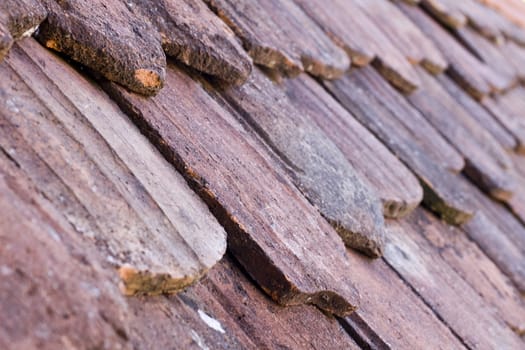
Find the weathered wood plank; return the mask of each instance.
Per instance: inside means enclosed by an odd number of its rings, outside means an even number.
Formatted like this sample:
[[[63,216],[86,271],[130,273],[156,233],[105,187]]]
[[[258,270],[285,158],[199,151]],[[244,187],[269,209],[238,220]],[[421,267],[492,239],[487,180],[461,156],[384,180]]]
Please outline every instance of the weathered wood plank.
[[[2,146],[20,165],[23,170],[54,205],[61,209],[69,222],[87,239],[95,242],[115,263],[123,280],[125,292],[149,294],[176,292],[199,278],[221,258],[226,248],[226,240],[224,231],[209,212],[204,203],[192,192],[184,181],[138,131],[120,110],[102,92],[33,41],[26,41],[22,47],[13,49],[2,68],[2,73],[9,77],[0,83],[2,93],[5,97],[2,104]]]
[[[8,52],[14,41],[32,35],[47,15],[45,8],[36,0],[3,0],[0,4],[0,62]]]
[[[247,82],[243,86],[226,90],[222,95],[274,152],[280,156],[291,169],[295,185],[333,226],[341,236],[346,245],[373,257],[381,257],[384,238],[384,223],[381,204],[376,192],[364,182],[354,168],[338,148],[317,125],[307,109],[300,110],[293,105],[283,90],[260,71],[254,71]]]
[[[467,111],[470,116],[474,118],[477,122],[495,138],[504,149],[508,150],[512,150],[518,147],[518,143],[513,134],[506,129],[502,124],[482,106],[482,104],[476,101],[463,90],[446,75],[439,75],[436,78],[444,89]]]
[[[419,68],[422,85],[420,89],[407,98],[439,132],[462,153],[466,161],[464,172],[481,188],[494,198],[503,201],[509,200],[516,187],[515,180],[512,175],[512,162],[504,150],[491,135],[454,100],[434,78]]]
[[[139,7],[150,20],[161,34],[163,48],[167,55],[175,58],[187,65],[193,67],[198,70],[218,77],[226,82],[234,84],[241,84],[246,80],[252,69],[251,60],[229,27],[222,21],[201,1],[175,0],[164,0],[153,3],[148,0],[134,0],[129,3]]]
[[[457,229],[443,224],[430,214],[419,209],[411,218],[411,222],[416,223],[419,228],[418,232],[423,235],[446,262],[489,304],[497,310],[501,318],[519,335],[523,335],[525,331],[525,305],[520,294],[511,281],[478,246],[463,233]]]
[[[519,348],[523,345],[522,341],[505,323],[501,316],[450,266],[445,262],[436,249],[430,245],[420,233],[426,227],[418,220],[409,220],[390,222],[388,230],[391,235],[385,253],[385,259],[415,290],[440,317],[462,340],[470,348],[488,349],[499,348]]]
[[[417,76],[402,52],[390,41],[373,21],[364,13],[362,9],[353,2],[338,0],[327,2],[320,0],[295,0],[308,15],[315,20],[334,41],[344,48],[356,66],[364,66],[372,62],[392,84],[401,90],[408,93],[416,89],[419,84]],[[349,28],[348,23],[353,23]]]
[[[375,137],[317,83],[312,79],[304,76],[285,81],[286,92],[294,106],[304,114],[311,116],[313,120],[333,141],[353,166],[360,177],[374,189],[383,203],[383,214],[388,217],[395,218],[403,216],[413,210],[422,200],[423,191],[416,177]]]
[[[177,68],[169,67],[167,78],[168,84],[156,97],[147,99],[129,93],[115,84],[107,87],[108,91],[120,105],[135,121],[206,202],[227,231],[229,249],[252,277],[273,299],[283,304],[312,303],[327,311],[340,315],[345,315],[353,311],[358,303],[358,295],[350,280],[342,281],[338,273],[352,270],[342,241],[338,235],[293,185],[275,160],[268,153],[265,146],[246,132],[235,117],[222,107],[197,83]]]
[[[11,35],[4,23],[5,21],[0,19],[0,60],[2,60],[8,52],[11,47],[13,43],[13,40]]]
[[[484,96],[494,92],[504,91],[513,83],[496,73],[488,66],[476,58],[469,52],[449,33],[420,9],[414,6],[410,6],[399,2],[398,5],[407,16],[411,18],[426,36],[431,39],[442,53],[449,64],[448,73],[461,86],[475,98],[479,100]]]
[[[472,214],[471,209],[465,205],[461,187],[454,179],[454,175],[447,171],[452,158],[455,163],[462,163],[462,158],[457,153],[418,112],[413,109],[402,96],[391,87],[375,72],[367,67],[354,71],[337,81],[324,83],[327,87],[336,97],[342,105],[346,108],[412,170],[419,179],[424,191],[423,202],[447,220],[455,224],[460,224],[468,220]],[[436,152],[437,148],[442,151]]]
[[[100,0],[90,1],[86,0],[74,1],[68,1],[42,0],[49,13],[47,19],[40,27],[37,37],[42,44],[51,49],[64,53],[76,61],[96,71],[108,79],[119,83],[134,91],[148,95],[155,94],[162,87],[165,73],[166,59],[162,49],[160,36],[150,23],[144,20],[133,7],[120,0],[104,1]]]
[[[409,19],[389,0],[356,0],[355,3],[373,20],[374,24],[380,28],[385,36],[401,51],[412,64],[420,64],[430,72],[434,74],[442,73],[447,67],[447,63],[442,55],[434,45],[420,30],[413,22]]]
[[[310,18],[291,0],[270,0],[262,2],[255,2],[247,0],[204,0],[233,30],[242,40],[245,48],[255,63],[278,71],[287,75],[294,76],[305,71],[322,78],[333,79],[342,75],[349,68],[350,60],[343,50],[336,46]]]

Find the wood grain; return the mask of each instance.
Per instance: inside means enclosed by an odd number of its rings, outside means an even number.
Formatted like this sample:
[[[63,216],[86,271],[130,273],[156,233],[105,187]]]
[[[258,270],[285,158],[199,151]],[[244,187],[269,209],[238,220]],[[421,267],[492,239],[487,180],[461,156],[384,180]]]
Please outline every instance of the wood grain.
[[[302,114],[311,116],[312,123],[316,123],[337,146],[342,152],[355,169],[358,174],[369,186],[373,188],[383,203],[383,213],[385,217],[397,218],[401,217],[412,211],[421,201],[423,193],[422,189],[416,177],[372,134],[319,85],[313,79],[302,76],[296,79],[285,81],[286,93],[294,105]]]
[[[350,60],[343,50],[336,46],[310,18],[291,0],[270,0],[262,2],[255,2],[247,0],[204,0],[233,30],[241,39],[245,48],[255,63],[259,64],[289,76],[294,76],[303,71],[322,78],[333,79],[342,75],[349,68]]]
[[[513,114],[504,103],[500,102],[499,97],[486,97],[479,102],[495,117],[516,139],[518,144],[517,145],[516,152],[521,153],[525,153],[525,122],[521,120],[519,116]]]
[[[463,181],[467,190],[469,204],[476,208],[476,214],[471,221],[462,226],[463,231],[469,236],[498,267],[502,271],[511,279],[513,283],[520,292],[524,294],[525,288],[525,263],[523,257],[525,253],[525,228],[521,222],[504,206],[491,200],[485,196],[473,185]]]
[[[508,83],[504,90],[510,89],[518,83],[520,78],[518,71],[511,60],[506,57],[501,47],[505,45],[496,45],[469,27],[465,27],[461,28],[458,28],[455,32],[459,40],[477,57],[492,69],[504,78]]]
[[[10,78],[0,82],[4,97],[2,107],[2,147],[20,166],[45,196],[58,208],[63,211],[65,217],[85,239],[95,244],[114,262],[123,280],[124,291],[128,294],[154,294],[176,292],[198,279],[221,258],[226,248],[226,240],[224,231],[209,212],[203,202],[192,192],[184,181],[103,93],[33,41],[28,41],[23,48],[13,49],[1,71]]]
[[[489,39],[497,43],[501,43],[505,37],[513,40],[521,45],[525,45],[525,31],[497,12],[483,4],[482,1],[470,0],[459,1],[451,0],[425,0],[421,3],[441,21],[454,30],[467,24]]]

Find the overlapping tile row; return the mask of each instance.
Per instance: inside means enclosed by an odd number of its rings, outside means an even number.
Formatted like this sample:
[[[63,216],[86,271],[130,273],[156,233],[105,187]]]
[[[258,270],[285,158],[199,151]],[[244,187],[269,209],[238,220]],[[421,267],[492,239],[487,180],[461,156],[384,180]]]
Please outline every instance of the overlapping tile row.
[[[178,68],[171,66],[168,71],[167,85],[156,97],[147,99],[130,93],[114,84],[106,87],[112,96],[161,150],[205,201],[227,231],[229,249],[249,273],[272,298],[283,304],[313,303],[326,310],[343,316],[354,310],[359,301],[358,293],[350,280],[341,280],[338,272],[353,270],[341,238],[294,186],[278,162],[265,151],[265,146],[247,132],[233,114],[213,99],[202,86]]]
[[[261,2],[255,2],[247,0],[204,0],[235,32],[241,39],[245,48],[256,63],[285,75],[294,76],[305,71],[315,76],[331,79],[341,76],[348,68],[350,64],[350,60],[343,50],[336,46],[314,22],[291,0],[272,0]]]
[[[460,28],[467,25],[473,28],[481,34],[494,42],[499,43],[506,39],[513,40],[521,45],[525,45],[525,32],[519,27],[497,12],[482,4],[482,1],[472,0],[459,1],[449,0],[422,0],[421,2],[425,8],[429,10],[435,17],[445,25],[455,29]]]
[[[222,257],[226,248],[226,237],[223,229],[181,177],[148,142],[123,113],[91,84],[33,41],[29,41],[12,51],[1,67],[3,78],[1,82],[2,106],[1,149],[16,165],[7,175],[33,183],[35,193],[41,195],[62,214],[61,220],[68,222],[81,238],[100,249],[115,266],[115,274],[120,273],[125,294],[159,294],[179,291],[199,278]]]
[[[290,168],[295,185],[332,225],[338,232],[347,246],[357,249],[372,257],[378,257],[382,255],[384,240],[384,224],[382,207],[376,192],[363,181],[341,151],[317,126],[309,109],[297,109],[282,89],[259,71],[254,71],[249,80],[241,87],[224,91],[223,96],[229,103],[273,150],[277,154],[281,157]],[[369,134],[363,134],[364,138],[372,136]]]
[[[448,73],[453,79],[475,98],[479,100],[490,93],[503,91],[512,85],[513,80],[506,77],[491,69],[489,65],[483,62],[468,51],[453,35],[431,18],[431,16],[423,11],[420,7],[412,6],[399,2],[398,5],[404,12],[442,52],[449,64]]]
[[[393,2],[369,1],[321,3],[281,0],[262,3],[207,0],[215,15],[202,3],[167,1],[150,8],[142,0],[114,6],[134,18],[121,29],[129,37],[145,35],[154,38],[153,45],[129,57],[126,48],[108,54],[109,68],[144,55],[160,78],[139,75],[155,85],[150,89],[136,84],[136,70],[119,80],[106,73],[104,77],[145,94],[161,92],[154,98],[139,96],[118,85],[99,80],[123,112],[93,85],[30,40],[13,50],[0,68],[10,78],[0,83],[3,95],[19,95],[24,104],[5,98],[0,159],[4,175],[0,203],[16,203],[14,219],[32,214],[45,227],[52,218],[65,226],[41,243],[63,251],[57,238],[69,241],[66,249],[81,248],[89,258],[78,259],[94,285],[107,284],[109,307],[118,320],[99,313],[103,327],[88,330],[90,337],[53,341],[96,342],[107,336],[111,347],[172,345],[169,338],[154,339],[160,328],[173,331],[186,347],[214,345],[237,348],[331,346],[305,333],[335,334],[334,339],[349,348],[357,347],[342,328],[361,346],[382,348],[461,347],[520,347],[523,343],[514,333],[525,332],[522,295],[525,289],[525,223],[523,159],[513,151],[523,151],[523,98],[520,35],[498,18],[482,27],[478,10],[438,6],[449,1]],[[50,14],[37,36],[45,43],[56,38],[72,50],[93,40],[64,39],[72,19],[100,33],[117,24],[92,23],[85,18],[87,3],[48,2]],[[177,290],[197,278],[218,260],[224,250],[224,231],[170,166],[174,165],[227,231],[231,257],[212,270],[208,278],[179,297],[123,299],[117,291],[117,266],[126,292],[152,294]],[[284,305],[311,304],[343,318],[338,322],[305,306],[283,309],[266,299],[237,272],[233,258],[272,299]],[[357,31],[369,40],[359,41],[334,11],[342,16],[355,6]],[[165,61],[163,50],[187,65],[219,78],[223,83]],[[172,165],[168,164],[121,113],[126,113]],[[83,298],[88,293],[71,287],[72,271],[58,280]],[[84,54],[93,58],[108,37],[103,35]],[[29,244],[11,234],[5,239],[22,252]],[[41,254],[36,265],[15,261],[41,273],[48,266]],[[458,228],[451,228],[423,209],[416,209],[423,195],[423,205]],[[377,258],[385,248],[385,258],[372,260],[344,247],[344,243]],[[277,83],[267,77],[277,73],[296,77]],[[253,314],[252,309],[279,313],[288,321],[276,320],[267,313]],[[260,334],[277,326],[283,331],[270,339]],[[52,259],[67,264],[63,253],[51,253]],[[428,13],[440,18],[452,31],[444,30]],[[34,233],[33,221],[20,224],[22,229]],[[304,28],[312,28],[316,38],[305,37]],[[317,81],[300,72],[335,81]],[[347,53],[358,68],[348,69]],[[241,45],[219,17],[239,36]],[[104,4],[95,3],[93,9],[103,12]],[[132,26],[145,15],[151,20]],[[48,291],[56,288],[39,280]],[[251,60],[265,68],[251,68]],[[383,215],[389,218],[385,233]],[[298,335],[286,338],[284,330]],[[291,43],[291,33],[301,39]],[[71,90],[71,80],[81,82]]]
[[[443,88],[435,78],[419,70],[422,84],[420,89],[407,98],[421,113],[465,158],[466,165],[464,171],[478,186],[495,198],[503,201],[509,199],[516,187],[516,183],[512,174],[512,163],[506,152],[496,140]]]
[[[484,290],[475,290],[481,286],[471,285],[457,273],[455,267],[448,264],[446,260],[441,257],[439,251],[427,241],[422,233],[429,231],[438,236],[447,229],[431,217],[419,212],[403,222],[392,222],[389,226],[389,237],[390,241],[385,252],[385,259],[415,290],[426,302],[456,333],[466,346],[470,348],[491,349],[496,347],[513,348],[518,348],[523,345],[522,341],[506,323],[504,317],[511,321],[512,326],[523,331],[524,321],[522,310],[523,306],[520,299],[512,299],[511,303],[515,304],[514,309],[508,314],[501,313],[491,305],[479,294]],[[479,269],[477,261],[469,265],[472,270]],[[479,259],[484,259],[485,255],[481,255]],[[501,277],[496,271],[496,276]],[[504,284],[499,288],[505,288]]]
[[[401,160],[415,173],[424,189],[424,195],[423,202],[450,223],[459,224],[469,220],[474,211],[466,205],[463,188],[453,180],[455,175],[448,170],[460,171],[464,165],[463,159],[427,121],[424,117],[405,100],[403,96],[389,85],[372,68],[362,68],[351,72],[341,79],[324,84],[353,115],[370,130]]]
[[[346,348],[359,348],[333,318],[328,318],[312,307],[302,306],[292,309],[281,308],[263,295],[227,261],[218,266],[210,277],[179,297],[125,297],[118,272],[119,262],[147,264],[148,271],[174,274],[177,270],[192,279],[193,265],[211,264],[222,255],[225,235],[205,206],[103,92],[61,60],[30,40],[14,48],[0,67],[3,78],[0,90],[2,96],[0,162],[0,268],[3,282],[0,287],[1,311],[0,347],[7,349],[12,347],[52,349],[65,347],[113,349],[150,348],[176,345],[186,348],[212,347],[252,349],[282,345],[297,349],[337,343]],[[173,279],[164,278],[155,290],[147,289],[140,292],[173,292]],[[239,320],[225,301],[255,312]],[[273,338],[263,336],[263,331],[272,329]],[[229,296],[221,299],[216,290]],[[187,227],[192,235],[183,236]],[[200,263],[189,252],[191,248]],[[298,334],[291,339],[289,333]]]
[[[412,211],[422,201],[422,189],[416,177],[371,133],[346,110],[320,85],[305,75],[297,78],[286,81],[284,87],[288,97],[295,107],[305,115],[309,115],[312,119],[337,146],[343,153],[363,181],[373,188],[383,203],[383,213],[385,217],[394,218],[400,218]]]

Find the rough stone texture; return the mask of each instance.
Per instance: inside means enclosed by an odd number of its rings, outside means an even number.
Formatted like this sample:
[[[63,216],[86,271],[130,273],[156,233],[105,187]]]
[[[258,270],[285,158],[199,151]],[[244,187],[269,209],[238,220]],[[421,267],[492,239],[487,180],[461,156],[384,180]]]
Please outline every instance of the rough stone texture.
[[[414,91],[419,84],[418,78],[414,71],[412,66],[405,56],[360,7],[355,2],[342,0],[335,0],[328,2],[320,0],[295,0],[311,18],[315,20],[332,39],[346,51],[351,58],[354,65],[359,66],[364,66],[372,62],[389,81],[399,89],[407,93]],[[347,23],[352,23],[351,27]]]
[[[125,86],[134,91],[148,95],[156,94],[163,85],[165,73],[166,59],[162,49],[160,36],[152,26],[130,6],[123,1],[117,0],[106,1],[98,0],[77,0],[73,1],[43,0],[49,13],[47,19],[40,27],[37,38],[44,46],[63,53],[107,78]]]
[[[503,201],[508,200],[512,195],[516,187],[516,183],[512,173],[512,163],[506,152],[488,132],[481,127],[479,123],[448,94],[435,78],[420,69],[420,76],[422,83],[421,89],[407,98],[438,131],[465,157],[466,165],[464,171],[476,184],[494,198]]]
[[[202,1],[186,0],[163,0],[153,2],[149,0],[134,0],[127,2],[139,7],[155,26],[161,35],[162,45],[166,55],[173,57],[185,64],[198,70],[217,77],[229,83],[240,85],[246,80],[250,73],[252,68],[251,60],[244,50],[232,31]]]
[[[3,0],[0,4],[0,62],[8,52],[14,41],[32,35],[39,25],[45,18],[47,13],[44,7],[36,0]]]
[[[310,18],[291,0],[272,0],[262,1],[240,0],[204,0],[233,30],[241,39],[245,48],[255,63],[261,65],[289,76],[295,76],[303,71],[322,78],[333,79],[342,75],[349,68],[350,60],[343,50],[336,46]]]
[[[342,105],[346,108],[410,168],[419,179],[424,191],[423,202],[446,220],[455,224],[460,224],[466,221],[472,216],[473,212],[466,204],[461,185],[454,180],[454,175],[447,171],[448,165],[453,157],[461,163],[462,159],[425,119],[407,104],[406,100],[381,79],[376,72],[370,69],[364,68],[353,72],[334,82],[326,83],[327,88],[333,93]],[[443,151],[436,153],[438,144]],[[445,158],[444,153],[450,154]],[[437,146],[428,147],[432,144]]]
[[[446,75],[440,75],[436,77],[441,85],[448,93],[452,97],[460,104],[477,123],[491,134],[505,150],[513,150],[518,148],[518,142],[512,133],[505,128],[496,118],[479,103],[470,96]]]
[[[225,232],[198,197],[192,192],[183,180],[107,97],[61,61],[41,48],[33,41],[28,41],[23,48],[13,49],[1,68],[4,79],[0,82],[2,127],[1,147],[20,167],[17,173],[25,173],[44,196],[63,213],[64,217],[84,239],[98,246],[119,270],[125,294],[152,294],[176,292],[198,279],[223,256],[226,246]]]
[[[432,40],[445,57],[449,64],[447,72],[459,85],[475,98],[479,100],[492,92],[500,92],[512,85],[512,81],[495,72],[488,66],[475,57],[450,34],[421,9],[417,7],[407,5],[399,2],[398,5],[408,17],[410,17],[427,37]]]
[[[311,111],[297,109],[279,86],[259,71],[254,71],[247,82],[243,86],[225,91],[223,95],[230,104],[260,136],[275,153],[279,155],[291,170],[295,184],[308,199],[333,226],[341,236],[346,245],[373,257],[381,257],[384,238],[384,223],[381,205],[377,193],[365,183],[335,144],[316,125]]]
[[[389,222],[389,242],[386,247],[385,260],[404,278],[448,326],[452,328],[466,346],[470,348],[489,349],[500,348],[517,349],[523,346],[522,340],[506,324],[502,317],[450,266],[443,259],[439,254],[419,233],[425,228],[417,221],[408,220],[404,222]]]
[[[286,94],[297,109],[312,117],[312,123],[316,123],[337,146],[352,165],[363,180],[376,191],[383,204],[383,215],[392,218],[400,218],[412,211],[422,201],[423,191],[416,177],[372,134],[362,125],[346,110],[320,85],[310,78],[304,75],[296,79],[285,81]]]
[[[252,277],[274,300],[286,305],[308,303],[314,304],[326,311],[344,316],[354,311],[359,302],[359,297],[350,279],[342,280],[340,274],[352,270],[342,241],[338,235],[293,185],[276,161],[268,153],[265,146],[246,131],[234,116],[221,106],[196,82],[179,69],[170,66],[166,87],[156,97],[147,99],[131,94],[113,84],[106,89],[182,174],[194,189],[205,201],[228,232],[228,248]]]

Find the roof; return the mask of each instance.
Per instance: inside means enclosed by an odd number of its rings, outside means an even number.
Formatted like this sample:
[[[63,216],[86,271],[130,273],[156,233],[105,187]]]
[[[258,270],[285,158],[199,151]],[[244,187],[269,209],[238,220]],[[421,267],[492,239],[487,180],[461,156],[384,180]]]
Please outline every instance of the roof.
[[[525,13],[525,4],[517,0],[409,1],[233,0],[94,1],[8,0],[0,4],[0,325],[0,349],[105,348],[292,349],[323,348],[443,348],[517,349],[525,347],[525,86],[525,27],[517,13]]]

